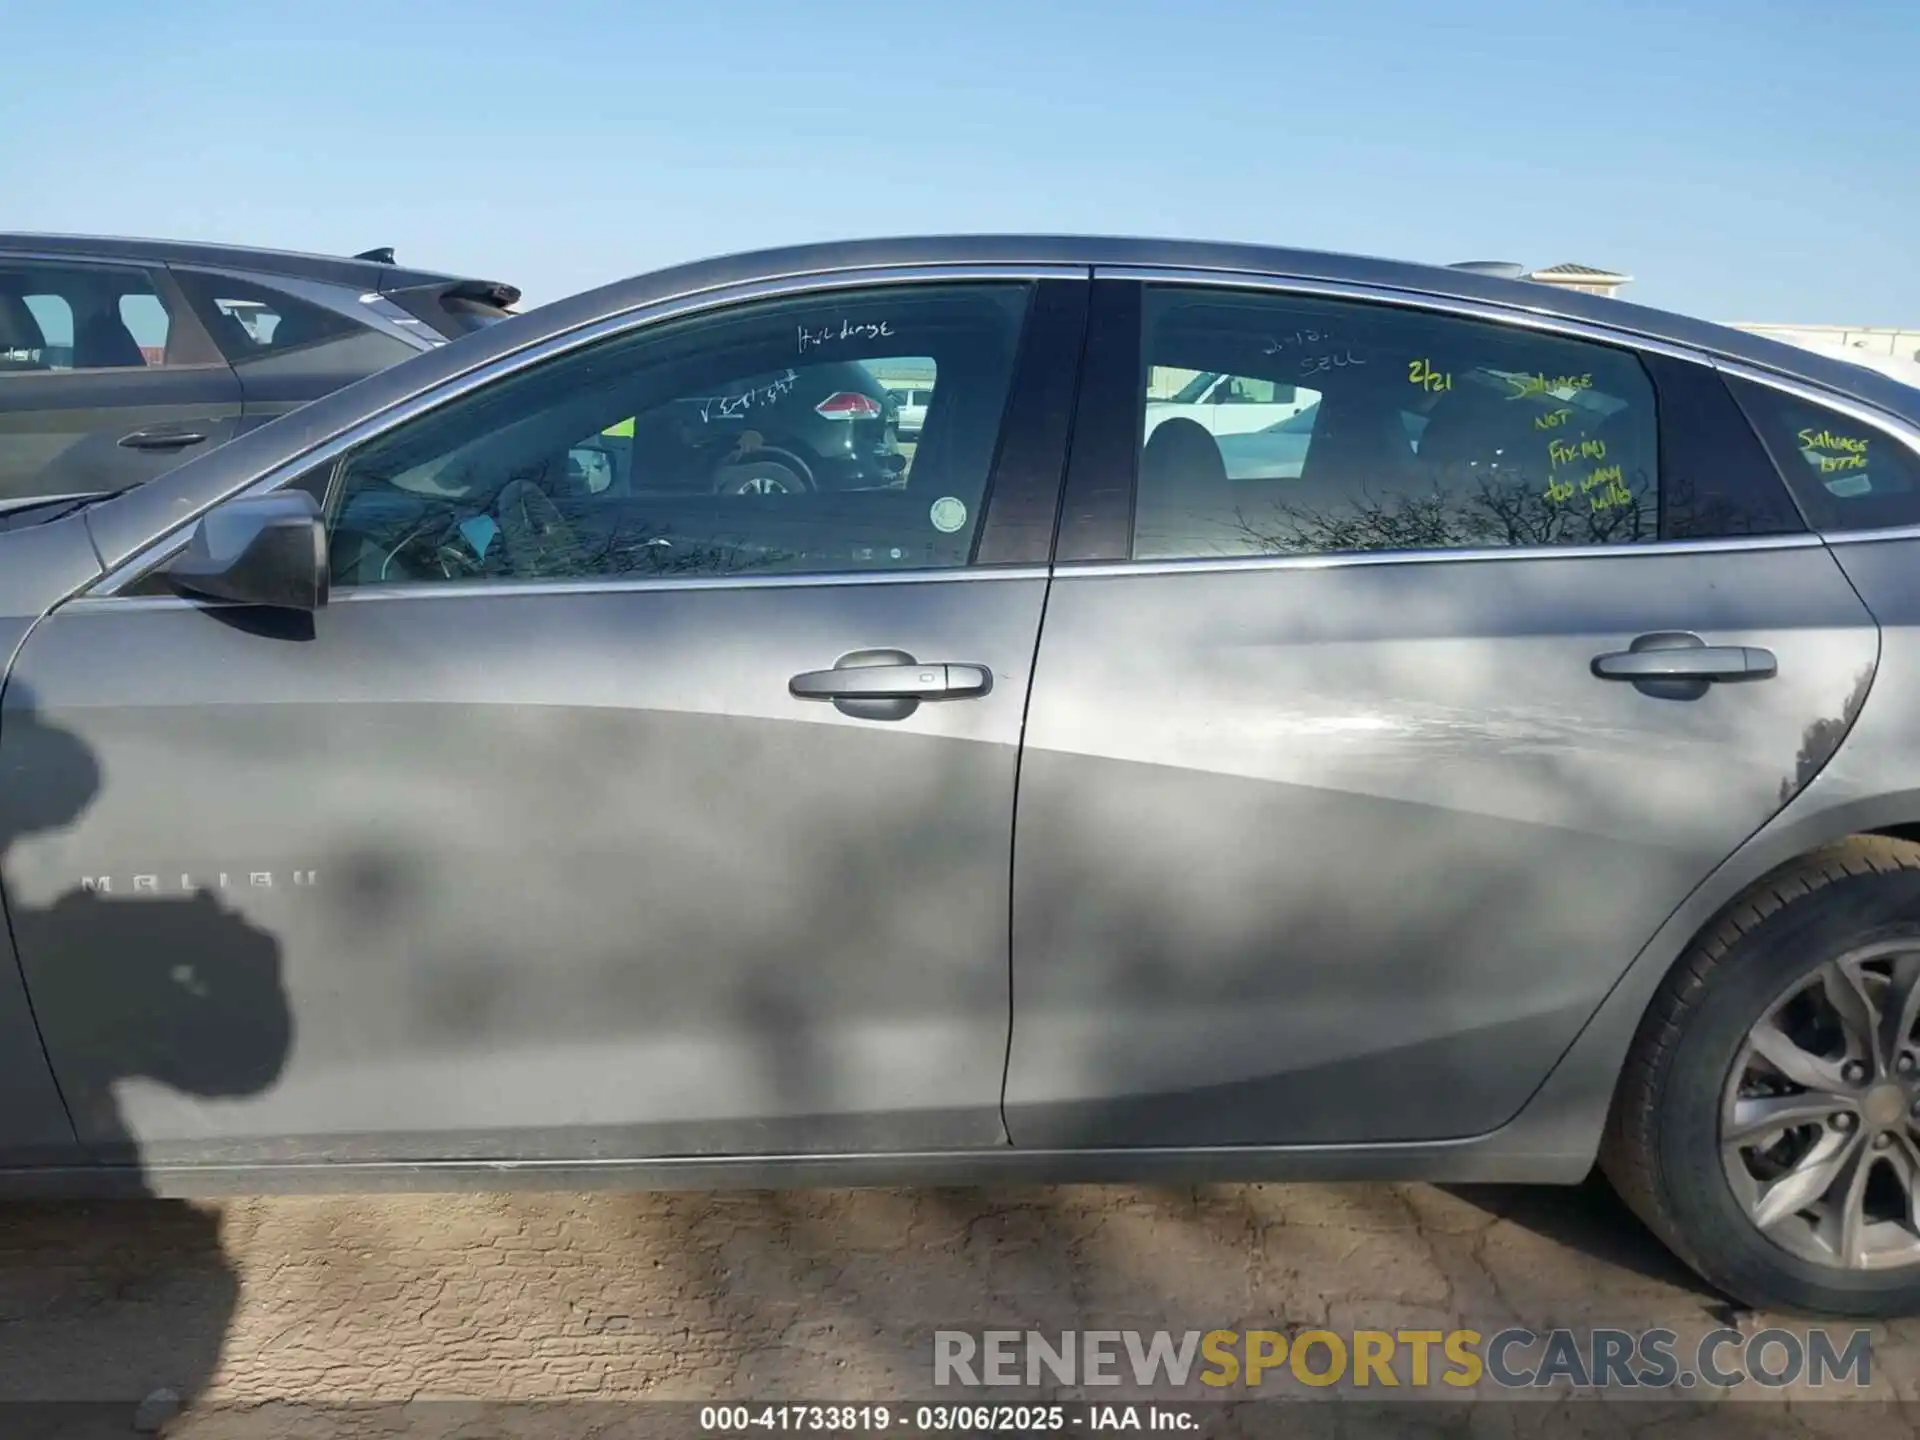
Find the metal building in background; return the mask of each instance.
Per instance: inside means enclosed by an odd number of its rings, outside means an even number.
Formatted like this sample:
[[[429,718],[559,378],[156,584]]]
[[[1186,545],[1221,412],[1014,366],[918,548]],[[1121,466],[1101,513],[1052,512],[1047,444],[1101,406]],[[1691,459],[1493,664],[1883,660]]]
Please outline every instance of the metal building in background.
[[[1920,328],[1869,326],[1775,324],[1760,322],[1736,322],[1734,328],[1812,349],[1827,351],[1839,350],[1859,352],[1907,361],[1920,361]]]

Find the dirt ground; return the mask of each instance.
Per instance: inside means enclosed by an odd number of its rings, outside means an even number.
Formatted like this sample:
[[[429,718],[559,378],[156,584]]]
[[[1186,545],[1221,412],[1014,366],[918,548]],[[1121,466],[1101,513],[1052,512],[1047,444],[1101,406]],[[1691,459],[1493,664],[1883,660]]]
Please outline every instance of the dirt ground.
[[[0,1205],[0,1401],[96,1401],[125,1435],[144,1396],[171,1388],[187,1403],[167,1435],[365,1434],[364,1417],[325,1428],[326,1406],[408,1403],[443,1434],[521,1433],[469,1427],[474,1410],[437,1401],[923,1399],[932,1394],[931,1332],[937,1328],[1350,1328],[1662,1325],[1692,1337],[1730,1322],[1750,1331],[1770,1321],[1741,1314],[1693,1281],[1602,1188],[1261,1185],[1160,1192],[1118,1187],[717,1194],[555,1194],[259,1199],[204,1205],[156,1201]],[[1876,1327],[1869,1405],[1793,1388],[1766,1396],[1783,1434],[1907,1434],[1920,1412],[1920,1323]],[[1504,1403],[1492,1434],[1532,1431],[1563,1406]],[[548,1407],[549,1434],[583,1433],[580,1409]]]

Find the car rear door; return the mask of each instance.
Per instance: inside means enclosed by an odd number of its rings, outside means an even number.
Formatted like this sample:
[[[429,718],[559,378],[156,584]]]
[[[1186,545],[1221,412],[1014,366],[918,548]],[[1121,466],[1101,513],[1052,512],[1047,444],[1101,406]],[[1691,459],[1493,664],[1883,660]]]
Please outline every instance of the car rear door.
[[[1254,1145],[1438,1139],[1487,1132],[1515,1113],[1644,943],[1695,886],[1819,771],[1858,711],[1874,673],[1879,634],[1827,549],[1805,530],[1759,444],[1711,367],[1603,341],[1420,308],[1405,297],[1308,297],[1245,282],[1208,285],[1099,279],[1060,546],[1029,710],[1015,838],[1013,1036],[1006,1102],[1018,1146]],[[1162,420],[1142,452],[1142,375],[1159,365],[1304,381],[1324,392],[1298,474],[1231,481],[1214,438],[1190,420]]]
[[[95,759],[99,787],[71,824],[25,836],[4,858],[23,971],[81,1139],[102,1156],[146,1161],[557,1156],[573,1158],[920,1149],[1005,1143],[1000,1108],[1009,1012],[1008,917],[1014,779],[1084,313],[1084,280],[1027,273],[954,282],[794,281],[786,294],[671,318],[552,357],[516,357],[509,371],[355,446],[297,481],[330,497],[335,596],[310,622],[173,598],[160,578],[61,608],[37,628],[14,666],[0,762],[33,773],[38,735],[68,736]],[[865,493],[697,493],[649,482],[679,461],[637,448],[615,485],[568,462],[576,441],[725,376],[807,368],[793,336],[831,326],[833,363],[931,356],[941,400],[907,474]],[[105,1025],[102,994],[152,996],[140,1054],[130,1058]],[[170,987],[208,998],[191,1025],[171,1025]],[[281,1063],[262,1064],[261,1034],[291,1037]]]
[[[0,253],[0,498],[125,490],[216,446],[233,433],[241,412],[240,383],[191,313],[164,268]]]

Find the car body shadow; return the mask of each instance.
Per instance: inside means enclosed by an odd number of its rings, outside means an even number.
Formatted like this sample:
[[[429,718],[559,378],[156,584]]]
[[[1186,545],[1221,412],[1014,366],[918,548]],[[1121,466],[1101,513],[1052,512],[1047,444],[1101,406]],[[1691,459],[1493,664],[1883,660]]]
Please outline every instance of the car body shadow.
[[[121,1111],[120,1091],[130,1083],[200,1097],[254,1094],[275,1082],[292,1045],[292,1025],[276,940],[211,893],[113,895],[76,884],[47,905],[22,902],[9,866],[6,920],[17,952],[42,958],[27,994],[78,1144],[70,1187],[112,1196],[89,1201],[14,1201],[0,1204],[0,1427],[8,1435],[125,1435],[137,1415],[146,1427],[203,1392],[216,1372],[239,1294],[239,1280],[222,1247],[218,1210],[151,1196],[144,1156]],[[0,714],[11,778],[0,804],[0,866],[24,835],[56,835],[77,823],[99,791],[100,765],[82,740],[39,716],[32,695],[16,682],[7,689]]]

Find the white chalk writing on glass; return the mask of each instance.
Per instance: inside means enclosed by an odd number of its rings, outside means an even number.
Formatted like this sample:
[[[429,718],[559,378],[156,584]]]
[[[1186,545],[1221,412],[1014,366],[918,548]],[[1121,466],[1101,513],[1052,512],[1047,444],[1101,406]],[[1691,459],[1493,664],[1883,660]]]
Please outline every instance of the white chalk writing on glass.
[[[798,351],[803,354],[812,348],[819,348],[833,342],[855,339],[875,339],[891,337],[894,333],[889,321],[857,321],[842,319],[837,326],[830,323],[815,330],[803,325],[797,326]]]
[[[789,368],[779,379],[735,395],[703,397],[698,400],[702,422],[711,422],[714,418],[724,419],[737,418],[758,406],[769,404],[790,392],[798,378],[795,370]]]
[[[1310,328],[1304,328],[1284,336],[1266,336],[1261,349],[1262,356],[1272,356],[1290,348],[1323,342],[1331,338],[1330,333]]]
[[[1303,358],[1299,373],[1304,376],[1311,375],[1339,368],[1364,365],[1366,362],[1349,349],[1333,354]]]

